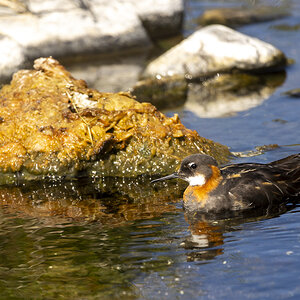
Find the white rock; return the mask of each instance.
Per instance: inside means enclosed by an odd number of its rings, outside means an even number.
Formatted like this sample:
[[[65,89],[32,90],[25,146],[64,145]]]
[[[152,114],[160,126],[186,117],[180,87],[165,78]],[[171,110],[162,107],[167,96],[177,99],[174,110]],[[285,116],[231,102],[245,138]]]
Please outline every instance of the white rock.
[[[68,56],[76,54],[97,53],[105,53],[113,51],[117,49],[120,51],[124,48],[128,48],[140,46],[149,46],[151,42],[142,26],[141,22],[134,12],[126,11],[125,7],[118,7],[118,9],[110,5],[105,9],[104,7],[97,15],[97,21],[92,17],[90,11],[80,9],[72,10],[68,12],[56,12],[44,14],[39,17],[35,15],[24,14],[13,17],[0,17],[0,26],[2,33],[8,36],[22,45],[28,58],[32,59],[42,56]]]
[[[89,8],[97,23],[97,28],[101,34],[105,37],[106,44],[109,45],[112,41],[117,47],[120,43],[120,46],[130,46],[130,44],[141,48],[148,47],[151,43],[141,21],[130,3],[123,3],[118,0],[111,0],[108,2],[105,0],[94,0],[90,2]],[[112,37],[115,37],[113,42]]]
[[[79,8],[80,7],[79,2],[72,0],[41,0],[28,0],[26,1],[28,10],[32,13],[36,14],[43,13],[47,13],[57,11],[67,11],[73,9]]]
[[[5,79],[7,79],[22,66],[23,66],[25,61],[25,57],[22,49],[23,48],[14,41],[7,37],[1,36],[0,39],[0,78]]]
[[[182,26],[183,17],[184,11],[184,0],[145,0],[141,1],[131,0],[123,0],[124,2],[133,4],[133,7],[138,15],[141,19],[146,29],[152,38],[159,38],[176,34],[180,33]]]
[[[150,63],[143,74],[146,76],[155,76],[159,74],[164,76],[169,75],[183,75],[188,74],[196,77],[234,69],[247,70],[255,70],[284,65],[285,61],[284,54],[279,50],[273,46],[258,39],[243,34],[222,25],[211,25],[198,30],[189,37]]]
[[[6,7],[1,6],[0,21],[1,34],[6,37],[10,45],[2,47],[1,63],[3,67],[0,71],[0,79],[23,66],[24,58],[31,60],[41,56],[68,57],[75,55],[104,54],[135,49],[143,49],[151,46],[150,35],[152,39],[156,33],[157,36],[175,33],[179,30],[181,24],[183,12],[183,0],[145,0],[141,1],[129,0],[42,0],[28,0],[19,2],[7,1]],[[134,72],[140,72],[133,65]],[[8,50],[13,44],[15,49]],[[7,57],[7,67],[4,66]],[[11,59],[12,55],[16,59]],[[0,43],[4,43],[3,39]]]
[[[182,12],[184,8],[184,1],[180,0],[145,0],[141,1],[131,0],[120,0],[123,2],[127,3],[131,3],[133,4],[136,11],[140,17],[146,17],[149,15],[153,15],[171,17],[174,13],[178,12]]]
[[[1,0],[0,3],[0,14],[14,14],[28,12],[27,4],[21,1],[2,0]]]

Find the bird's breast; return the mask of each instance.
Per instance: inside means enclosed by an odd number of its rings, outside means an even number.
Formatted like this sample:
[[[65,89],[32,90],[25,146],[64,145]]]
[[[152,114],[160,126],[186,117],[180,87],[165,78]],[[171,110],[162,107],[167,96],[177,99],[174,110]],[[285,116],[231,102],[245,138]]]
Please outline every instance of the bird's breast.
[[[195,185],[193,186],[189,185],[185,191],[183,195],[183,199],[184,201],[185,207],[191,207],[194,209],[200,209],[206,207],[210,207],[212,203],[208,203],[211,199],[211,192],[213,192],[219,185],[222,179],[222,177],[218,168],[214,166],[212,166],[212,172],[213,174],[209,180],[203,185]]]
[[[206,202],[208,195],[206,189],[201,186],[188,186],[183,195],[183,199],[185,203],[192,202],[194,202],[201,206],[204,206]]]

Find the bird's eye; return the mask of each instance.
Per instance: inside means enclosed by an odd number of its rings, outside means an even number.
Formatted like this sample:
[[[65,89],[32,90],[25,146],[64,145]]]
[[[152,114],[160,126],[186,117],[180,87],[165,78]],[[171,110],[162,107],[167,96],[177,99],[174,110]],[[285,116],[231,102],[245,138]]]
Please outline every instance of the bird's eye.
[[[197,168],[197,164],[193,162],[194,163],[190,163],[189,166],[191,169],[196,169]]]

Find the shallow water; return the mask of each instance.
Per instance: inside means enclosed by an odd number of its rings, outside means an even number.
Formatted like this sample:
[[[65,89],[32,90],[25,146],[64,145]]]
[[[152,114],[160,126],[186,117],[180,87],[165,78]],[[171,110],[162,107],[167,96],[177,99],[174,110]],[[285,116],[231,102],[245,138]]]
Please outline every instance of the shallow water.
[[[183,186],[172,182],[160,184],[159,189],[150,187],[148,178],[141,178],[136,181],[121,180],[112,182],[108,179],[100,182],[75,182],[33,185],[0,190],[0,299],[242,299],[300,299],[300,208],[298,204],[272,211],[261,211],[254,215],[240,215],[231,219],[215,221],[203,219],[189,220],[182,209],[180,197]],[[300,99],[282,95],[285,91],[299,87],[300,30],[281,30],[279,25],[286,24],[293,26],[299,24],[300,4],[296,1],[283,1],[290,8],[292,15],[284,19],[240,27],[240,31],[262,39],[278,47],[289,57],[295,60],[295,64],[288,68],[284,83],[256,107],[222,118],[201,118],[184,107],[166,113],[171,115],[176,111],[187,127],[197,130],[201,135],[230,146],[232,151],[246,153],[261,145],[276,144],[280,146],[258,156],[240,157],[236,161],[268,162],[300,151]],[[241,1],[204,1],[188,0],[187,5],[186,35],[195,28],[192,18],[206,8],[239,5]],[[271,5],[284,5],[282,1],[259,1]],[[249,0],[244,3],[258,2]]]

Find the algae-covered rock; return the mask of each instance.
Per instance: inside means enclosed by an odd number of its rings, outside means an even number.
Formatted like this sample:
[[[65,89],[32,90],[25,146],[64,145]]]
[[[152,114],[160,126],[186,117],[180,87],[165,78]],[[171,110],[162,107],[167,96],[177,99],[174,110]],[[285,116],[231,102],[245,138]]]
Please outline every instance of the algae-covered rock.
[[[3,87],[0,93],[0,160],[1,184],[23,180],[38,179],[48,177],[65,177],[70,178],[82,175],[87,176],[121,176],[134,177],[141,174],[164,174],[173,170],[184,156],[201,151],[212,155],[220,161],[225,161],[229,154],[229,148],[201,137],[194,131],[184,128],[177,115],[169,119],[157,110],[154,106],[148,103],[140,103],[127,93],[102,93],[87,87],[84,81],[75,79],[55,60],[51,58],[41,58],[35,61],[34,70],[22,70],[15,74],[10,84]]]

